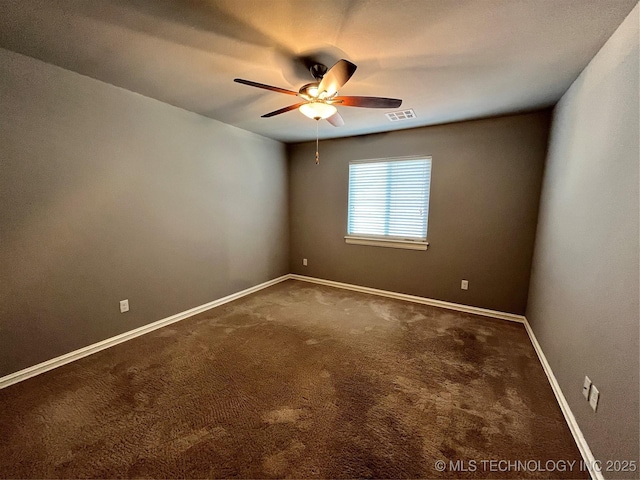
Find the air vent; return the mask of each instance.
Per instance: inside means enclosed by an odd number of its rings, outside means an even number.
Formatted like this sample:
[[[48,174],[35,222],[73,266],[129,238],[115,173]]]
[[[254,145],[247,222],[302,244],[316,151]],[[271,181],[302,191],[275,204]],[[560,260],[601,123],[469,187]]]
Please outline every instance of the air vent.
[[[385,114],[390,121],[394,122],[408,120],[416,118],[415,112],[411,108],[406,110],[396,112],[388,113]]]

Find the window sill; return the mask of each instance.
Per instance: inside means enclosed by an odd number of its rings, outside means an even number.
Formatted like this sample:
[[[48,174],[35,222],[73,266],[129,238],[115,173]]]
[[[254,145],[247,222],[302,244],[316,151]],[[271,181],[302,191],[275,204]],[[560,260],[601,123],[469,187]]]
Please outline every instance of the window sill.
[[[371,246],[416,250],[424,251],[428,249],[429,243],[425,241],[417,241],[394,239],[387,239],[366,237],[350,236],[348,235],[344,237],[347,244]]]

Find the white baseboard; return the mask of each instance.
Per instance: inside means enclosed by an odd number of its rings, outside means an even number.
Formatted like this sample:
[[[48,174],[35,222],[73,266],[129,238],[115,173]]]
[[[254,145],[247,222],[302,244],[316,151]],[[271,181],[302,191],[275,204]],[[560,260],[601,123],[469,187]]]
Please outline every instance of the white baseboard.
[[[603,472],[593,467],[596,465],[594,456],[584,437],[578,424],[568,404],[564,395],[537,339],[527,319],[525,318],[524,325],[533,346],[536,352],[551,386],[566,421],[586,465],[592,478],[596,480],[604,480]]]
[[[288,274],[213,301],[193,308],[138,328],[107,339],[43,362],[5,376],[0,377],[0,389],[4,388],[92,354],[163,327],[232,301],[289,279]]]
[[[437,307],[473,314],[516,322],[524,324],[525,316],[466,305],[449,302],[395,292],[378,289],[311,277],[295,274],[288,275],[292,279],[334,287],[391,298]]]

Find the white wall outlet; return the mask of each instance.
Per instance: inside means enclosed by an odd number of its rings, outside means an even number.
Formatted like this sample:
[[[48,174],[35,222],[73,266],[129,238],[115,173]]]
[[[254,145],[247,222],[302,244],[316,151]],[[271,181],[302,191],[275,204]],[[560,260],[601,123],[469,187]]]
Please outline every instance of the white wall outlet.
[[[468,280],[462,280],[461,283],[461,289],[464,290],[468,290],[469,283]]]
[[[597,410],[598,403],[599,399],[599,390],[594,386],[596,385],[592,385],[590,390],[589,403],[594,412]]]
[[[307,266],[308,264],[307,259],[305,258],[303,258],[302,264],[304,265],[302,266]]]
[[[584,381],[582,393],[585,398],[585,399],[589,400],[589,396],[592,383],[588,376],[585,376]]]
[[[120,312],[123,313],[129,311],[129,303],[128,299],[124,299],[126,300],[122,300],[119,302],[120,306]]]

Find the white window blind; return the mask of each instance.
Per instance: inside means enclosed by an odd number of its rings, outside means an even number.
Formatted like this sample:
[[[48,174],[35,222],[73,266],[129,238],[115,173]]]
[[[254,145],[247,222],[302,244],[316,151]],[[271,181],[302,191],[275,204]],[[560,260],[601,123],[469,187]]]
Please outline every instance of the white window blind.
[[[427,236],[431,166],[431,157],[418,158],[373,160],[351,162],[349,166],[348,231],[348,235],[352,236],[421,241],[426,241]]]

